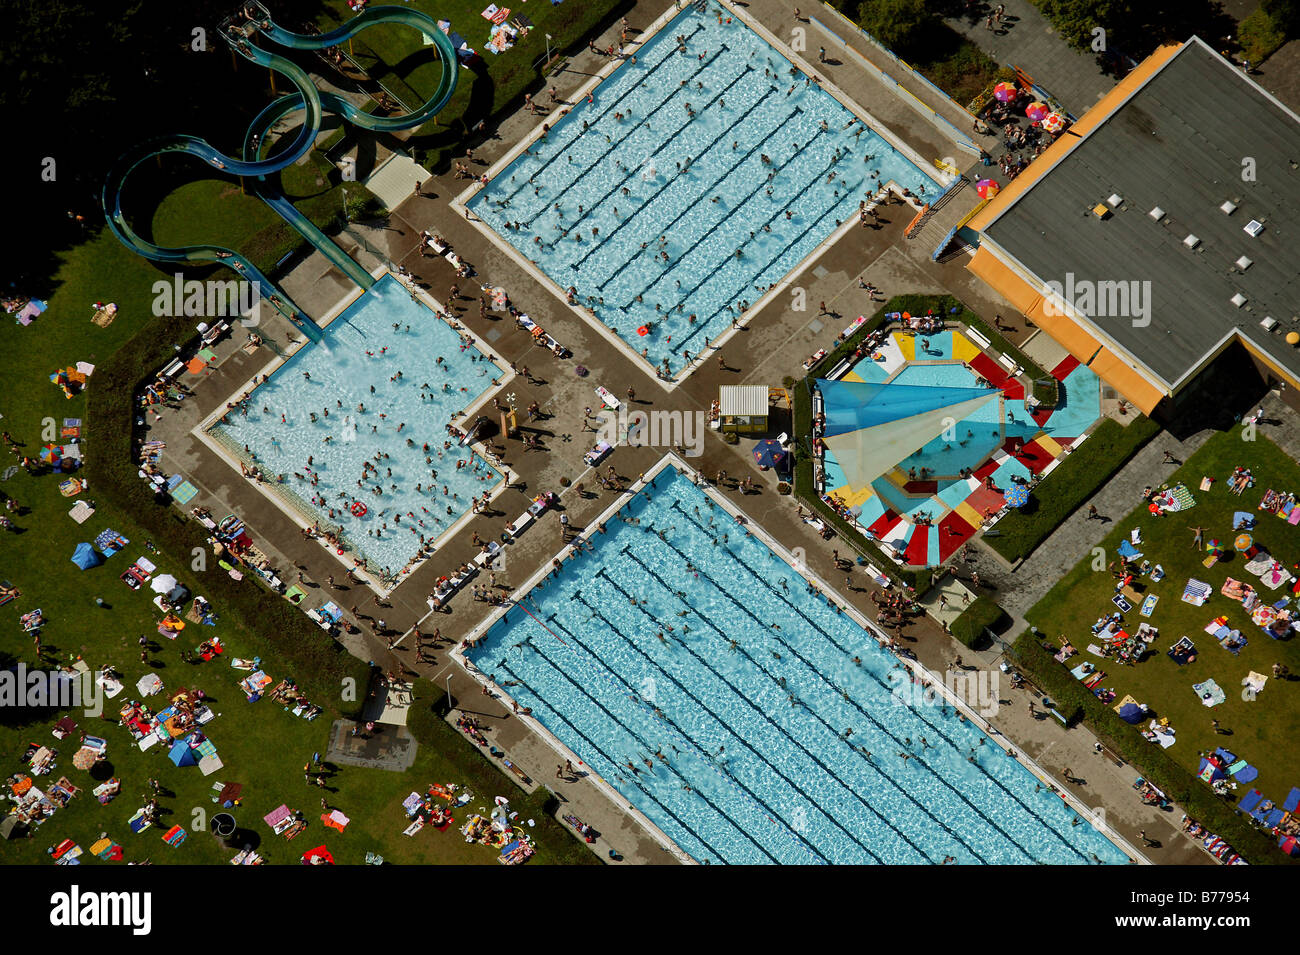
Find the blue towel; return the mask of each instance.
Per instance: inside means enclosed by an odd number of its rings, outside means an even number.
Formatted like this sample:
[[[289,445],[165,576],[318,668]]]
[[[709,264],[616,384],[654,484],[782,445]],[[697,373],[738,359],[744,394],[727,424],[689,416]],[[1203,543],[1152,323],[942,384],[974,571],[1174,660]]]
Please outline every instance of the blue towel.
[[[1218,747],[1215,751],[1215,755],[1222,758],[1229,766],[1237,761],[1237,757],[1229,751],[1222,747]]]
[[[1286,811],[1293,812],[1300,806],[1300,788],[1292,788],[1283,806]]]
[[[1117,549],[1118,553],[1122,556],[1132,559],[1142,556],[1140,551],[1128,540],[1123,540]]]
[[[1266,826],[1271,828],[1277,826],[1281,821],[1285,814],[1283,810],[1279,809],[1275,809],[1267,815],[1264,821]]]
[[[1238,802],[1238,808],[1244,812],[1249,813],[1257,807],[1263,798],[1262,793],[1258,790],[1251,790]]]
[[[1258,769],[1248,764],[1233,774],[1233,779],[1240,783],[1248,783],[1253,781],[1257,778],[1259,773]]]

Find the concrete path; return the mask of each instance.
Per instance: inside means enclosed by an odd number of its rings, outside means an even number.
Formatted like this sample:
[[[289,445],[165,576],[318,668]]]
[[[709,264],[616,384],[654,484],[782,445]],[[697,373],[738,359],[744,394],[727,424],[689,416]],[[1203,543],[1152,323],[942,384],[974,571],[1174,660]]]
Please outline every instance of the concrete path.
[[[1142,490],[1149,485],[1159,485],[1178,465],[1165,462],[1164,452],[1168,451],[1181,463],[1214,433],[1209,429],[1198,432],[1181,442],[1163,430],[1140,451],[1091,498],[1069,517],[1026,559],[1013,569],[980,540],[971,549],[979,557],[967,566],[978,572],[984,587],[1016,621],[1008,634],[1013,638],[1025,629],[1024,614],[1046,594],[1048,590],[1092,550],[1140,500]],[[1088,504],[1096,506],[1101,519],[1087,519]],[[1081,450],[1087,454],[1086,441]]]
[[[988,30],[985,20],[993,5],[976,3],[975,9],[984,11],[946,19],[949,25],[984,50],[1001,66],[1017,65],[1052,94],[1075,116],[1080,116],[1114,86],[1115,79],[1102,73],[1093,54],[1082,54],[1069,47],[1050,24],[1028,0],[1005,0],[1003,22]]]

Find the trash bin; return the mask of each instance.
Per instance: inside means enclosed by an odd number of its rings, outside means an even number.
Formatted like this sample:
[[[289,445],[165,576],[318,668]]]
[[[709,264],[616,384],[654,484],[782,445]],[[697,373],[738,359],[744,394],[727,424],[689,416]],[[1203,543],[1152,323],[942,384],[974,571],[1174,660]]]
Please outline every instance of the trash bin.
[[[236,821],[231,813],[216,813],[210,820],[210,830],[216,839],[228,848],[233,848],[231,841],[236,829]]]

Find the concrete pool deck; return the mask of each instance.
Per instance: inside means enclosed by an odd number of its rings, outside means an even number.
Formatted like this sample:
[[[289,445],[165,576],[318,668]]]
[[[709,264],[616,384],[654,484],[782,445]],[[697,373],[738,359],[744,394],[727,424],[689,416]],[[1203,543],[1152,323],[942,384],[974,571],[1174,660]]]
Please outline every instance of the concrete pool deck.
[[[990,322],[995,313],[1016,314],[964,268],[964,259],[935,264],[929,255],[947,227],[937,217],[911,242],[902,235],[912,213],[887,210],[881,228],[852,231],[790,281],[805,291],[808,309],[795,313],[787,296],[771,300],[720,351],[725,369],[713,358],[671,392],[513,263],[448,203],[461,186],[447,173],[426,180],[421,197],[409,199],[382,223],[349,226],[337,241],[367,269],[402,263],[439,299],[456,278],[445,259],[422,258],[417,250],[420,229],[441,233],[487,282],[504,283],[519,306],[575,353],[574,361],[560,362],[499,312],[481,320],[471,303],[455,303],[461,323],[508,361],[530,370],[511,384],[523,404],[535,399],[549,418],[532,424],[546,450],[527,453],[516,440],[504,443],[513,482],[494,503],[494,513],[474,516],[462,532],[377,606],[369,589],[324,584],[339,569],[333,553],[302,539],[297,525],[276,506],[247,488],[239,473],[189,434],[192,428],[300,334],[278,317],[257,330],[268,344],[252,356],[241,350],[242,337],[217,344],[217,363],[199,379],[188,379],[196,395],[152,425],[153,436],[168,442],[163,464],[188,476],[201,493],[188,505],[240,513],[260,546],[280,565],[287,584],[301,571],[310,607],[334,599],[363,630],[342,643],[363,660],[431,678],[490,729],[489,738],[532,777],[561,796],[564,807],[604,833],[598,850],[619,852],[627,864],[675,861],[590,780],[556,781],[554,751],[500,702],[489,700],[448,657],[446,643],[459,641],[487,617],[492,608],[461,593],[445,613],[430,615],[424,600],[434,581],[474,555],[467,533],[492,537],[541,490],[555,490],[575,530],[590,522],[612,502],[614,493],[600,489],[581,457],[595,438],[583,430],[582,409],[596,404],[594,386],[602,384],[619,395],[635,384],[638,408],[705,412],[723,384],[780,384],[784,376],[803,377],[801,359],[830,344],[844,321],[876,309],[856,283],[861,276],[889,295],[899,292],[954,294]],[[1163,846],[1146,854],[1159,863],[1214,863],[1176,830],[1176,819],[1142,805],[1130,787],[1136,772],[1093,753],[1091,734],[1028,718],[1023,696],[1007,691],[1013,705],[1004,705],[992,724],[1051,774],[1067,766],[1088,782],[1076,791],[1090,806],[1105,805],[1111,825],[1131,841],[1142,828]],[[801,548],[812,571],[830,582],[844,580],[830,559],[830,546],[796,516],[793,501],[777,496],[775,475],[753,470],[748,443],[730,447],[715,437],[705,438],[702,456],[687,463],[708,475],[720,470],[753,478],[758,491],[737,497],[738,506],[786,549]],[[953,155],[953,146],[865,69],[850,62],[825,68],[839,86],[923,157]],[[312,315],[325,315],[355,288],[320,255],[310,255],[282,281],[286,291]],[[499,584],[521,583],[561,548],[561,527],[549,514],[511,544]],[[931,671],[947,670],[959,648],[931,619],[911,624],[902,639]],[[538,121],[522,109],[474,150],[490,164]],[[550,80],[567,99],[606,58],[583,51]],[[664,449],[620,446],[609,460],[631,481],[657,461]],[[781,36],[793,25],[792,6],[772,0],[753,0],[747,11]],[[836,585],[840,598],[866,613],[872,586],[860,576],[851,591]],[[631,27],[649,25],[666,4],[639,4],[627,12]],[[442,648],[418,648],[408,631],[417,623],[426,635],[441,627]],[[946,208],[958,216],[977,200],[970,189]],[[1035,332],[1018,324],[1006,337],[1018,345]],[[816,315],[820,300],[840,318]],[[560,480],[588,485],[582,497]],[[591,370],[585,379],[574,374],[575,360]],[[379,616],[389,624],[385,635],[373,632]]]

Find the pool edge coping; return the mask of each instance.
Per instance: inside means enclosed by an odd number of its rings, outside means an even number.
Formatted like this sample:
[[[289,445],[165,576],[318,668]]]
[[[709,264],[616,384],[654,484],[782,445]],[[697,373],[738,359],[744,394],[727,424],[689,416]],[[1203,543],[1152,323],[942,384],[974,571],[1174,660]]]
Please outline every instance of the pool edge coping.
[[[743,527],[800,576],[818,587],[821,595],[834,604],[888,652],[886,641],[890,638],[828,584],[743,511],[718,492],[700,472],[672,451],[666,453],[553,557],[562,562],[599,531],[595,530],[668,468],[673,466],[681,477],[691,478],[696,487],[734,518],[743,517]],[[1155,864],[1108,824],[1104,805],[1102,815],[1056,784],[1049,774],[1031,757],[1024,755],[1019,744],[1013,749],[1009,737],[954,694],[944,681],[916,660],[894,653],[898,662],[960,712],[1001,749],[1005,757],[1014,760],[1055,793],[1089,825],[1127,856],[1131,864],[1151,865]],[[525,582],[512,590],[508,600],[468,632],[448,655],[468,678],[513,707],[514,699],[485,675],[465,656],[467,642],[479,639],[554,570],[551,563],[542,564]],[[521,721],[561,757],[588,766],[592,783],[616,806],[628,805],[628,800],[536,718],[518,712],[512,717]],[[699,864],[635,806],[630,806],[625,811],[685,864]]]
[[[500,393],[517,376],[505,359],[481,336],[475,335],[453,315],[449,321],[445,308],[424,289],[382,264],[369,273],[378,281],[387,275],[431,312],[434,319],[442,321],[454,332],[471,335],[475,345],[500,371],[495,385],[491,384],[471,400],[460,414],[451,418],[450,422],[465,432],[491,397]],[[382,575],[362,566],[364,584],[382,599],[388,599],[476,516],[474,511],[467,509],[434,540],[434,549],[430,556],[410,566],[391,587],[382,583]],[[246,392],[251,395],[259,386],[250,381],[235,390],[190,429],[189,434],[233,470],[239,470],[241,462],[208,432],[230,411],[225,406],[231,399]],[[281,493],[276,493],[277,482],[252,482],[252,489],[302,529],[312,528],[315,524]],[[343,295],[317,324],[323,332],[371,290],[358,288]],[[301,351],[313,343],[308,337],[294,342],[281,354],[275,355],[252,375],[266,377],[279,370]],[[499,464],[481,450],[470,448],[499,472],[500,478],[488,492],[490,505],[506,490],[505,465]],[[355,544],[341,553],[322,538],[312,538],[346,570],[357,571],[347,555],[360,553]],[[239,509],[232,501],[219,498],[236,515]],[[250,482],[241,472],[241,481],[245,486]]]
[[[735,334],[747,330],[754,318],[793,286],[826,251],[846,237],[857,224],[851,217],[839,225],[800,260],[789,271],[715,338],[707,340],[702,350],[671,378],[661,377],[658,366],[652,364],[590,310],[569,303],[566,292],[534,262],[510,244],[468,207],[468,202],[541,138],[542,120],[481,175],[488,183],[479,178],[449,200],[449,207],[459,214],[495,247],[500,249],[541,286],[551,291],[569,311],[648,373],[670,394],[686,382],[707,356],[718,355]],[[828,80],[821,77],[801,56],[758,21],[722,0],[715,0],[758,36],[870,129],[942,191],[949,188],[931,173],[925,161],[864,107]],[[581,100],[626,63],[626,56],[612,59],[571,95],[574,102]],[[638,50],[685,10],[685,4],[676,0],[635,40]],[[893,192],[917,213],[923,207],[902,196],[902,189],[893,179],[881,182],[879,187]]]

